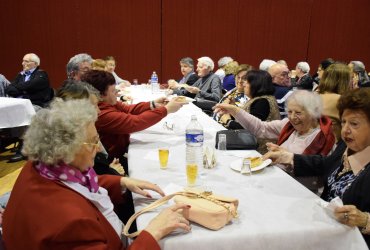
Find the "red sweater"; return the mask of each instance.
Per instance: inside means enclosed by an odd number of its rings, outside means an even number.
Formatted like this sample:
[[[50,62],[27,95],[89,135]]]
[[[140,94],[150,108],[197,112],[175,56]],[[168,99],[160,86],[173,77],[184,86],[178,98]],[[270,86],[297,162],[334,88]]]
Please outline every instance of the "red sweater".
[[[5,244],[6,250],[18,250],[23,249],[34,250],[38,249],[42,250],[87,249],[99,250],[108,249],[125,249],[119,237],[111,225],[100,211],[88,200],[80,194],[66,186],[62,183],[50,180],[40,176],[34,168],[32,162],[27,162],[19,176],[12,191],[10,199],[4,214],[3,229],[3,237]],[[107,189],[112,201],[122,201],[121,189],[119,180],[122,177],[110,175],[103,175],[99,177],[99,185]],[[128,249],[160,249],[154,238],[144,230]]]
[[[100,101],[99,106],[100,112],[96,123],[96,127],[101,139],[101,141],[106,148],[110,157],[121,157],[127,150],[131,133],[143,130],[155,124],[167,115],[167,110],[165,107],[161,107],[151,110],[149,102],[143,102],[138,104],[128,105],[119,102],[115,105],[111,105]]]
[[[319,120],[320,127],[320,131],[311,143],[304,151],[302,154],[307,155],[314,155],[319,154],[325,156],[329,154],[332,149],[335,142],[335,137],[332,128],[332,124],[331,119],[323,115]],[[278,139],[277,144],[280,145],[289,138],[289,137],[295,130],[292,124],[289,121],[283,128]]]

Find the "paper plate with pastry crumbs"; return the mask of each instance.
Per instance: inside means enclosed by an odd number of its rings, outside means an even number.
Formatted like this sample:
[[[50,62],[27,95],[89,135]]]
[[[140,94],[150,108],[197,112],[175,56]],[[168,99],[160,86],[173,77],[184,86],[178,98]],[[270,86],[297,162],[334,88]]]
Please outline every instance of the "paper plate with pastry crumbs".
[[[196,100],[194,99],[189,97],[181,96],[174,96],[171,98],[169,98],[170,100],[175,99],[179,102],[184,103],[188,103],[193,102]]]
[[[263,169],[272,163],[272,159],[268,159],[264,161],[259,157],[254,157],[256,158],[252,158],[251,162],[252,166],[251,168],[252,172],[261,170]],[[242,165],[243,161],[243,158],[240,158],[240,159],[233,161],[230,164],[230,168],[236,171],[240,172],[241,170]]]

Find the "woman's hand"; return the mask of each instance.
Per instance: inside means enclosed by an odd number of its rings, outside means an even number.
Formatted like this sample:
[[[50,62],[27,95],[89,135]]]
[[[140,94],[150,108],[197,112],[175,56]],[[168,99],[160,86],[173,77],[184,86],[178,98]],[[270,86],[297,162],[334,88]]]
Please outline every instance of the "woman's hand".
[[[263,155],[263,160],[270,159],[275,163],[277,163],[284,164],[293,165],[294,154],[279,146],[273,143],[266,143],[267,147],[269,151],[267,153]]]
[[[120,163],[118,158],[114,158],[112,162],[108,165],[112,168],[118,172],[119,174],[124,175],[125,175],[125,172],[123,167]]]
[[[173,113],[179,110],[183,105],[188,104],[187,102],[179,101],[178,102],[178,97],[173,97],[175,98],[172,98],[170,102],[167,103],[165,107],[166,107],[168,115],[169,113]]]
[[[228,104],[222,103],[218,103],[213,107],[214,113],[221,115],[228,114],[232,115],[233,116],[241,109],[236,106]]]
[[[367,224],[368,215],[365,213],[356,208],[356,206],[352,205],[345,205],[343,206],[335,209],[334,214],[339,222],[340,222],[346,225],[354,227],[355,226],[361,227],[365,227]]]
[[[190,224],[188,218],[190,206],[185,204],[177,204],[175,205],[163,210],[162,212],[153,219],[145,229],[148,232],[158,241],[159,240],[173,231],[178,228],[180,228],[188,232],[191,230]]]
[[[150,182],[136,179],[131,178],[127,177],[122,177],[120,183],[121,181],[121,186],[130,190],[131,192],[139,194],[149,198],[152,198],[150,194],[146,191],[143,189],[151,190],[156,192],[163,196],[165,195],[161,188],[158,186]]]

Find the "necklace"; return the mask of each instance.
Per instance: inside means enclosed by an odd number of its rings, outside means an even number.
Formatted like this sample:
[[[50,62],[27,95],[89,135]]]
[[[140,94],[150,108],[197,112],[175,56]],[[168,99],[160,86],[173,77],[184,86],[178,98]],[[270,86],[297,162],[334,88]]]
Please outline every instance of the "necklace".
[[[348,160],[347,156],[343,155],[342,161],[343,163],[343,167],[342,171],[338,173],[338,175],[339,177],[343,175],[348,172],[352,171],[350,164]]]

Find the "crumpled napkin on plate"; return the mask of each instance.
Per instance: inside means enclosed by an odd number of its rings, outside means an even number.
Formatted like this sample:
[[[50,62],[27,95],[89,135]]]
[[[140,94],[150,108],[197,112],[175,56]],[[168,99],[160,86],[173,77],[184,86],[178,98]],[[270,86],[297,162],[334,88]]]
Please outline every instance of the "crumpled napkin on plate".
[[[323,207],[327,214],[331,217],[335,219],[336,219],[335,215],[334,214],[334,210],[338,207],[342,207],[343,205],[343,201],[338,197],[336,197],[329,202],[327,202],[323,200],[317,200],[317,203],[322,207]]]

